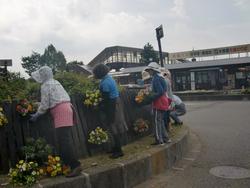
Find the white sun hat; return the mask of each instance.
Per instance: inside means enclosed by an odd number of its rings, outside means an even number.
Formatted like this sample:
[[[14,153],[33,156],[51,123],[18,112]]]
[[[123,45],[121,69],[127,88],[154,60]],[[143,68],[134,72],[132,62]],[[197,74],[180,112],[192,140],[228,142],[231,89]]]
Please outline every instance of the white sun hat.
[[[152,63],[149,63],[147,67],[146,66],[145,71],[150,70],[150,69],[155,71],[159,73],[161,72],[160,69],[160,65],[159,64],[155,62],[150,62]]]

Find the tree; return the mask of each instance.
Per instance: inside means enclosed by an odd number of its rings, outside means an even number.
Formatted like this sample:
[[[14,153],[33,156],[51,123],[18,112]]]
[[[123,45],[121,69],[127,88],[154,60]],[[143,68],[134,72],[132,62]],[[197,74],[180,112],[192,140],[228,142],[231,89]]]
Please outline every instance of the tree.
[[[157,62],[157,64],[159,60],[158,56],[153,47],[150,43],[147,43],[144,47],[144,48],[141,54],[142,60],[142,62],[146,63],[147,66],[150,62]]]
[[[40,55],[40,54],[36,52],[32,52],[32,56],[22,57],[22,62],[23,60],[22,67],[27,70],[26,71],[30,76],[31,74],[31,73],[35,71],[41,67],[45,65],[46,65],[52,68],[53,72],[56,72],[65,70],[66,66],[66,60],[64,55],[61,51],[57,51],[55,47],[51,44],[45,49],[45,50],[43,55]]]
[[[41,55],[38,53],[33,51],[31,56],[23,57],[22,58],[23,64],[22,62],[22,67],[27,70],[25,72],[29,74],[30,76],[31,74],[31,73],[35,71],[39,68],[41,67],[40,61]]]
[[[46,65],[52,68],[53,72],[57,72],[60,71],[65,70],[66,66],[66,60],[64,54],[60,51],[59,50],[58,53],[56,49],[51,43],[45,50],[43,55],[41,56],[40,63],[42,65]]]

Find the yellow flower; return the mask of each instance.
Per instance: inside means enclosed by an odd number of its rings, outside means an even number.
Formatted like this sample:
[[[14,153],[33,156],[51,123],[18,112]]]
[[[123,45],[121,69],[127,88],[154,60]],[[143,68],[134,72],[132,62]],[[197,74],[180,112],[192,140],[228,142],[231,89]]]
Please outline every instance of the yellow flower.
[[[60,157],[56,156],[55,159],[57,162],[60,161]]]
[[[17,176],[17,172],[15,171],[13,171],[12,174],[12,176]]]
[[[32,175],[34,176],[38,173],[36,171],[32,171]]]
[[[24,160],[20,160],[19,163],[19,164],[23,164],[24,162]]]
[[[42,174],[44,173],[44,170],[43,169],[39,169],[39,173]]]
[[[52,178],[53,177],[57,175],[57,172],[56,171],[52,171],[51,174]]]

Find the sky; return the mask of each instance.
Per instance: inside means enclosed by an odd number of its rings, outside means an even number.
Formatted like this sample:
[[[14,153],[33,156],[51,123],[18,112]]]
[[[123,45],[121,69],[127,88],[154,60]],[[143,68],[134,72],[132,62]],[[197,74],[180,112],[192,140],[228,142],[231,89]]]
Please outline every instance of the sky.
[[[87,64],[104,49],[111,46],[124,46],[142,48],[148,42],[153,45],[154,49],[158,50],[157,40],[155,34],[155,28],[162,24],[164,32],[164,38],[162,38],[162,50],[166,52],[174,52],[217,47],[244,44],[250,43],[250,0],[139,0],[0,0],[0,59],[13,59],[13,64],[12,71],[24,72],[21,65],[21,57],[31,55],[32,51],[42,54],[44,50],[49,44],[53,44],[57,49],[63,52],[68,62],[73,60],[82,61]]]

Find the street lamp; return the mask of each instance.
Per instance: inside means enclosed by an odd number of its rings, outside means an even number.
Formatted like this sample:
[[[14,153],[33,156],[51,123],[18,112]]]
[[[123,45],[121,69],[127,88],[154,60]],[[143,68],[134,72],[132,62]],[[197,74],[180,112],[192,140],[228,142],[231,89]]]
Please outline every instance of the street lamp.
[[[159,52],[160,59],[161,65],[162,68],[163,66],[163,58],[161,44],[161,40],[160,39],[164,37],[164,34],[162,25],[161,25],[155,29],[156,31],[156,37],[158,42]]]

